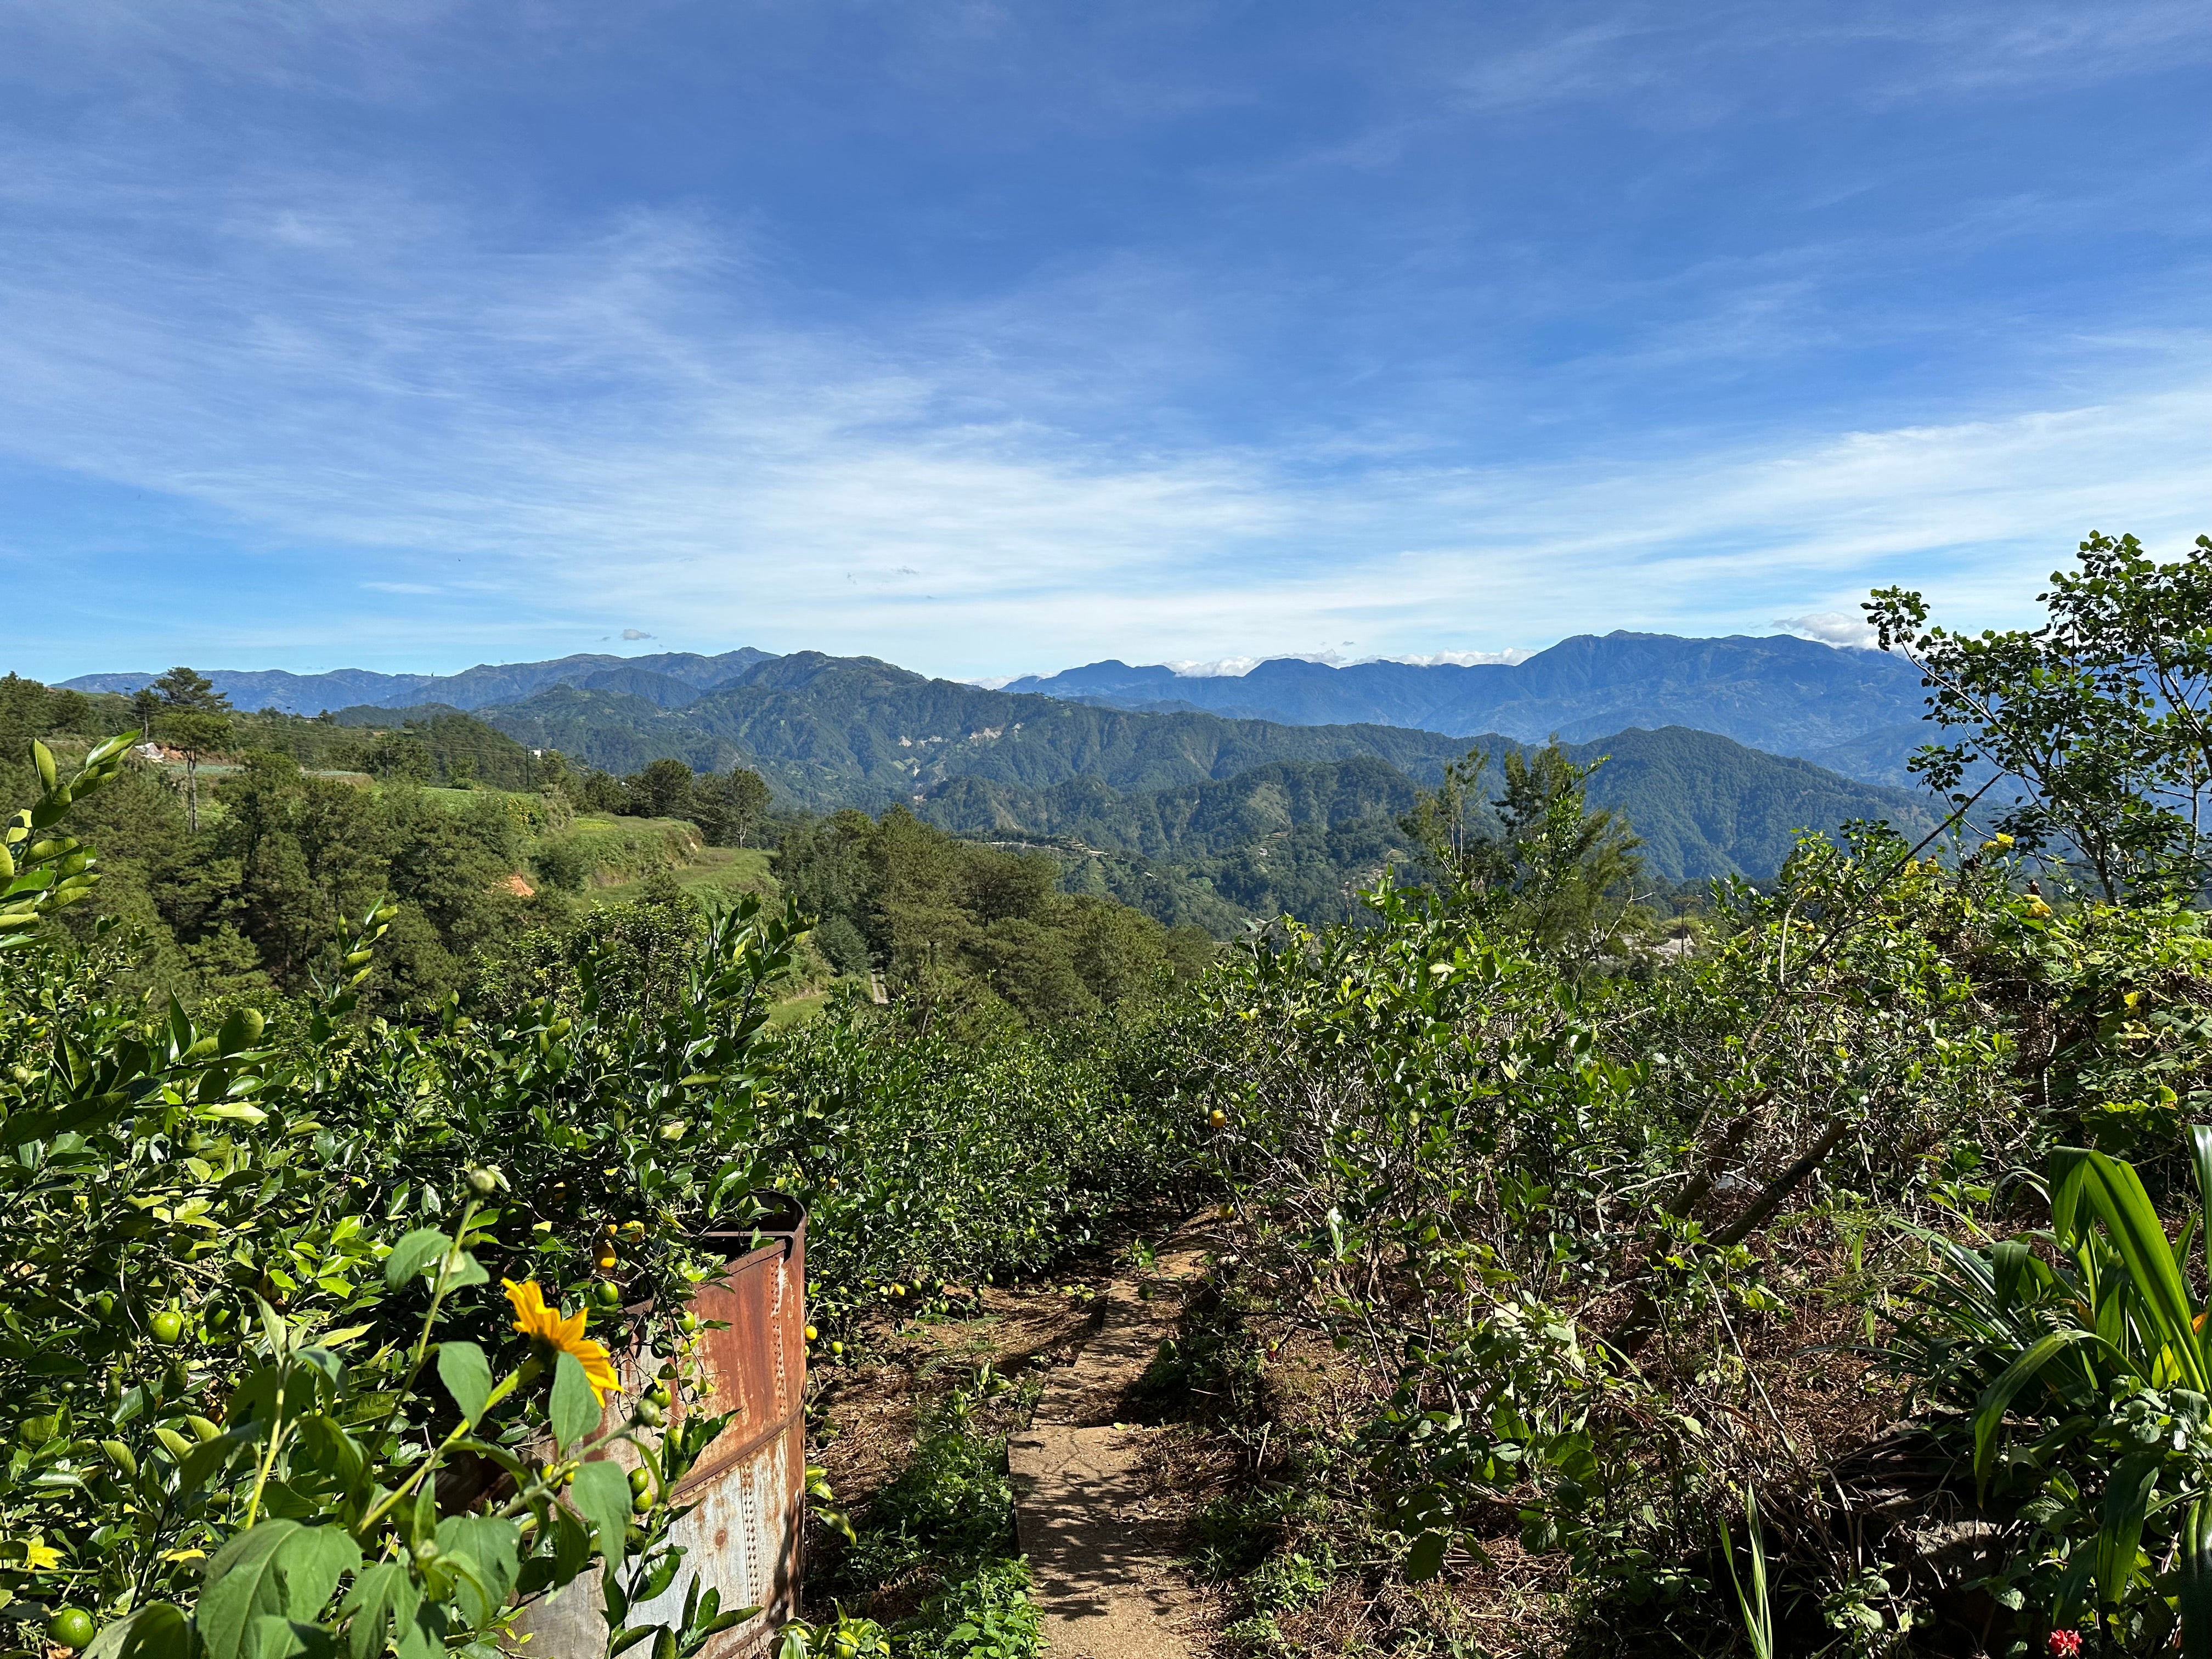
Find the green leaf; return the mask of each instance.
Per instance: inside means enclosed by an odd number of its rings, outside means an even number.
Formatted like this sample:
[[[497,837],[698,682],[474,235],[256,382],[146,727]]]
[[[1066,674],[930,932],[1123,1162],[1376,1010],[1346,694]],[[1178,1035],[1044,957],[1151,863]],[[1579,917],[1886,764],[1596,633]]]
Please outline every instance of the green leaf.
[[[2082,1194],[2103,1221],[2154,1323],[2159,1338],[2181,1368],[2185,1386],[2198,1393],[2212,1392],[2203,1347],[2193,1329],[2194,1310],[2182,1267],[2155,1210],[2133,1167],[2093,1151],[2085,1156]]]
[[[554,1505],[553,1547],[556,1588],[565,1585],[574,1579],[588,1564],[591,1554],[591,1540],[588,1527],[565,1505]]]
[[[262,1017],[257,1011],[241,1008],[234,1011],[225,1019],[217,1034],[218,1052],[228,1056],[245,1048],[261,1036],[264,1024]]]
[[[2212,1500],[2199,1498],[2185,1510],[2177,1544],[2178,1607],[2183,1659],[2212,1659]]]
[[[2162,1460],[2162,1450],[2135,1452],[2122,1459],[2107,1484],[2101,1507],[2100,1525],[2096,1541],[2096,1574],[2101,1601],[2112,1605],[2121,1605],[2136,1567],[2142,1528]]]
[[[626,1470],[616,1462],[604,1458],[586,1462],[578,1468],[569,1496],[578,1512],[596,1528],[601,1554],[613,1565],[623,1559],[623,1535],[631,1518],[631,1498]]]
[[[296,1521],[268,1520],[233,1538],[210,1562],[196,1613],[196,1622],[209,1659],[240,1659],[251,1620],[260,1615],[281,1614],[284,1603],[283,1584],[276,1558],[283,1543],[302,1529]]]
[[[447,1341],[441,1343],[437,1356],[438,1375],[467,1423],[473,1427],[485,1413],[492,1385],[491,1370],[480,1346],[466,1341]]]
[[[346,1634],[351,1659],[375,1659],[385,1651],[387,1626],[396,1626],[404,1629],[413,1621],[420,1595],[407,1567],[399,1562],[379,1562],[359,1574],[340,1612],[342,1616],[351,1615]]]
[[[1975,1440],[1974,1466],[1978,1484],[1986,1481],[1994,1454],[1997,1432],[2013,1401],[2052,1358],[2075,1342],[2094,1342],[2109,1349],[2110,1345],[2093,1331],[2076,1327],[2046,1334],[2017,1357],[1985,1390],[1978,1404],[1974,1421]]]
[[[86,1651],[85,1659],[190,1659],[192,1643],[191,1625],[185,1613],[171,1604],[154,1601],[104,1628]]]
[[[550,1421],[559,1447],[566,1449],[580,1441],[598,1429],[603,1411],[578,1358],[564,1350],[557,1354],[550,1404]]]
[[[487,1283],[489,1275],[471,1253],[464,1250],[456,1253],[451,1259],[442,1286],[447,1291]]]
[[[505,1607],[519,1573],[520,1528],[514,1522],[494,1516],[458,1516],[440,1522],[437,1533],[439,1545],[447,1558],[464,1558],[475,1567],[473,1580],[462,1579],[458,1599],[463,1618],[473,1627],[482,1627]]]
[[[2015,1300],[2021,1279],[2033,1259],[2027,1243],[2016,1238],[1999,1241],[1990,1247],[1990,1258],[1992,1268],[1995,1310],[2000,1316],[2009,1313]]]
[[[394,1245],[383,1267],[387,1288],[397,1289],[416,1278],[452,1248],[452,1239],[435,1228],[421,1228],[408,1232]]]
[[[283,1585],[284,1613],[290,1620],[316,1621],[342,1577],[360,1569],[362,1559],[358,1543],[340,1526],[321,1525],[303,1528],[281,1544],[276,1553],[276,1564]]]
[[[1405,1572],[1409,1582],[1419,1583],[1432,1579],[1441,1571],[1448,1541],[1447,1535],[1441,1531],[1431,1529],[1424,1532],[1415,1540],[1406,1559]]]
[[[246,1659],[328,1659],[336,1648],[328,1632],[314,1624],[271,1615],[260,1615],[252,1620],[247,1632],[244,1651]]]

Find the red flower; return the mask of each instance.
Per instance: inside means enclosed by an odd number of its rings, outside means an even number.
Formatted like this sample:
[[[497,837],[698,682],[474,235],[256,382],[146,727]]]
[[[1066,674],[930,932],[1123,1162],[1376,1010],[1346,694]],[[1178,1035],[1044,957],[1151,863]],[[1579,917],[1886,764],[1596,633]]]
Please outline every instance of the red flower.
[[[2081,1639],[2078,1632],[2069,1630],[2055,1630],[2050,1633],[2047,1643],[2048,1652],[2057,1659],[2077,1659],[2081,1651]]]

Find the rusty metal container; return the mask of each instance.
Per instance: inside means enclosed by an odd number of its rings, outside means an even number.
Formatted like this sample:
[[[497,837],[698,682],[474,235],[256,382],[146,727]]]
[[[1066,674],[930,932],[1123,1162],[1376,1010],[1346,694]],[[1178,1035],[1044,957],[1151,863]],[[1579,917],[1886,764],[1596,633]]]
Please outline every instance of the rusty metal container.
[[[732,1418],[671,1495],[675,1506],[691,1510],[672,1527],[670,1540],[687,1552],[671,1588],[659,1597],[631,1608],[630,1626],[678,1622],[691,1579],[719,1590],[723,1610],[758,1606],[759,1614],[710,1638],[701,1659],[750,1659],[766,1651],[778,1629],[797,1614],[805,1492],[805,1214],[799,1205],[779,1195],[763,1195],[769,1208],[757,1227],[706,1233],[735,1252],[720,1277],[699,1287],[690,1304],[702,1322],[727,1326],[700,1332],[704,1413]],[[606,1642],[599,1583],[592,1573],[518,1617],[513,1627],[534,1659],[598,1659]],[[610,1421],[625,1420],[636,1394],[651,1385],[661,1359],[640,1352],[621,1357],[622,1392],[607,1402]],[[612,1454],[627,1466],[639,1461],[626,1443]]]

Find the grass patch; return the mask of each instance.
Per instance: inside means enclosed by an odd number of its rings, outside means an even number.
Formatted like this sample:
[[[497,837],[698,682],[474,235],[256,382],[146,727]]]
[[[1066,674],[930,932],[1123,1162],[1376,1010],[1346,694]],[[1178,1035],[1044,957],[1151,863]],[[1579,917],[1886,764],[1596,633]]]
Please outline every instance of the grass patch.
[[[769,1012],[768,1027],[773,1029],[802,1021],[819,1014],[827,1007],[837,986],[834,985],[787,999],[775,1005]]]
[[[728,902],[746,891],[772,894],[777,890],[768,854],[762,849],[698,847],[686,854],[673,836],[663,843],[671,861],[657,867],[670,875],[680,889],[702,901]],[[621,902],[638,897],[654,869],[626,869],[617,866],[605,868],[583,895],[588,903]],[[672,821],[649,820],[638,822],[661,824]]]
[[[1006,1466],[1006,1425],[1034,1402],[1038,1382],[1015,1388],[985,1368],[972,1389],[957,1389],[923,1407],[914,1452],[900,1473],[854,1516],[854,1537],[817,1576],[815,1590],[876,1616],[862,1622],[846,1613],[840,1625],[866,1624],[853,1635],[861,1648],[878,1641],[899,1659],[1036,1659],[1042,1646],[1040,1615],[1031,1598],[1030,1570],[1016,1550],[1013,1496]]]

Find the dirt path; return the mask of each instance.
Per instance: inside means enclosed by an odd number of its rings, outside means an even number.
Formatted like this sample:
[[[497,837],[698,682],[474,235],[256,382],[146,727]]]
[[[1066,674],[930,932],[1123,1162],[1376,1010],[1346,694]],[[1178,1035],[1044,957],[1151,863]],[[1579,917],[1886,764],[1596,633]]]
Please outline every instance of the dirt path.
[[[1203,1268],[1204,1249],[1187,1226],[1164,1244],[1150,1272],[1118,1279],[1099,1299],[1094,1331],[1084,1342],[1074,1364],[1056,1370],[1027,1430],[1007,1443],[1020,1544],[1032,1567],[1048,1649],[1055,1659],[1188,1659],[1190,1650],[1176,1624],[1194,1597],[1167,1549],[1149,1504],[1143,1454],[1147,1430],[1116,1422],[1123,1401],[1176,1330],[1184,1291]]]

